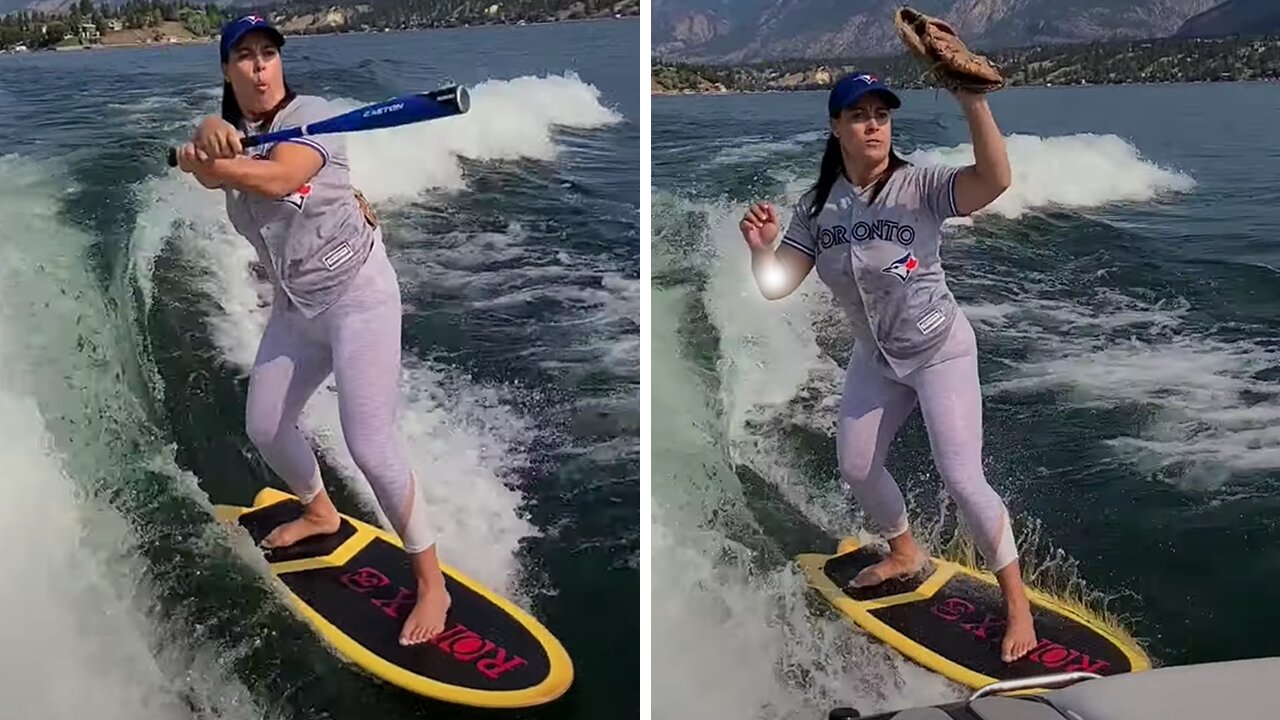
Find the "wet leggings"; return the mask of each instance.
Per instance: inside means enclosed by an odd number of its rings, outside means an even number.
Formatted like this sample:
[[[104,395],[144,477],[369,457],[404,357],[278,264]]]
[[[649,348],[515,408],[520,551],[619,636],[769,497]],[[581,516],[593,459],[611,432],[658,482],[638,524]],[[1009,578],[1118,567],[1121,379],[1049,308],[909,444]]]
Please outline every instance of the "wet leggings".
[[[1005,504],[987,482],[982,467],[982,398],[979,384],[975,333],[965,316],[959,314],[946,341],[932,361],[901,379],[889,376],[892,371],[863,352],[855,352],[847,371],[837,437],[840,474],[869,520],[889,540],[909,529],[902,493],[885,466],[888,449],[898,429],[919,403],[928,433],[935,465],[989,569],[996,572],[1018,558]]]
[[[332,371],[336,381],[342,430],[352,459],[370,483],[380,505],[411,554],[427,549],[433,541],[427,528],[424,504],[416,491],[405,451],[395,425],[399,399],[401,306],[397,278],[380,240],[344,298],[314,318],[306,318],[278,291],[270,319],[259,346],[250,379],[246,411],[246,433],[270,466],[305,504],[311,502],[322,488],[318,463],[312,449],[296,425],[305,404]]]

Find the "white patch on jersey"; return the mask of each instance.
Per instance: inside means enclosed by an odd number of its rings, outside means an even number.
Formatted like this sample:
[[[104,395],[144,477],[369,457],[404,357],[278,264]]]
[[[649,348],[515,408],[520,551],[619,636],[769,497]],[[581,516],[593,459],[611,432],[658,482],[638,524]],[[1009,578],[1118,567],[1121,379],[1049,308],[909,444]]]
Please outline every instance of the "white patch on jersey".
[[[945,315],[938,309],[932,307],[917,323],[917,327],[924,335],[928,335],[938,329],[945,321]]]
[[[342,244],[322,257],[322,261],[329,270],[335,270],[354,256],[354,252],[348,243],[344,242]]]

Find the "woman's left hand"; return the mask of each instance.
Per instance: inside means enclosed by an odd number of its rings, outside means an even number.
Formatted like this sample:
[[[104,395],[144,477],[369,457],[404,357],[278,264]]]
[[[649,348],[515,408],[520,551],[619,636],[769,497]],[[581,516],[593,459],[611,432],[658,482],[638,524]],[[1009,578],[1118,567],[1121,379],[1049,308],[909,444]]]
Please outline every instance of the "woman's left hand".
[[[213,159],[238,157],[243,151],[240,132],[236,128],[219,117],[211,116],[204,121],[197,130],[193,139],[194,146]]]
[[[187,143],[180,147],[176,153],[177,157],[179,170],[191,174],[204,170],[209,166],[211,160],[204,152],[199,149],[192,143]]]

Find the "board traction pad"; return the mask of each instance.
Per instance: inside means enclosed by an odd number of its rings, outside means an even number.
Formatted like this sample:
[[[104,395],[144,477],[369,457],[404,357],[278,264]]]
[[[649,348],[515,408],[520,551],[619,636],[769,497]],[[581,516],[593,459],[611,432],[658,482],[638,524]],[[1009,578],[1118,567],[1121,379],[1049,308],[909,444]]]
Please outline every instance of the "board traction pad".
[[[276,563],[294,560],[321,558],[332,554],[356,534],[356,529],[348,519],[342,517],[339,530],[332,535],[316,536],[304,539],[288,547],[264,549],[264,554],[269,562]],[[249,532],[255,544],[259,544],[275,527],[298,518],[302,515],[303,509],[300,502],[295,500],[279,502],[246,512],[239,517],[239,524]]]
[[[355,527],[345,518],[336,534],[307,538],[287,548],[263,550],[270,563],[326,558],[353,541],[364,545],[344,563],[276,573],[276,577],[307,605],[366,650],[405,670],[442,683],[482,691],[513,691],[531,688],[546,680],[551,670],[550,658],[538,639],[516,619],[467,586],[444,575],[451,602],[444,631],[430,642],[412,646],[401,646],[398,641],[399,631],[416,602],[416,581],[404,551],[381,537],[364,535],[359,538]],[[302,515],[302,503],[293,498],[246,511],[236,520],[258,544],[273,528]]]
[[[993,678],[1010,679],[1060,672],[1085,671],[1106,676],[1132,671],[1128,656],[1109,640],[1071,618],[1031,604],[1038,647],[1014,663],[1005,663],[999,656],[1004,630],[1004,604],[999,587],[964,573],[956,573],[926,598],[895,602],[867,611],[876,619],[937,654],[971,670]],[[869,588],[854,588],[850,585],[858,572],[885,557],[873,547],[862,547],[831,558],[824,563],[823,572],[848,598],[862,602],[888,599],[920,590],[933,573],[930,567],[910,578],[889,580]]]

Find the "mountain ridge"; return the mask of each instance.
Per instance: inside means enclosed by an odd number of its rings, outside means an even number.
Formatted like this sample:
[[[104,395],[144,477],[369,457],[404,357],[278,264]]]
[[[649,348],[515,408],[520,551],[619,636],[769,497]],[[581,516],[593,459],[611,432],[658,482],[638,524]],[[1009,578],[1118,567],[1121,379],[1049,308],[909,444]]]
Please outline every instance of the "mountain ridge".
[[[1174,35],[1178,37],[1218,37],[1236,35],[1258,35],[1275,33],[1280,30],[1280,5],[1271,0],[1227,0],[1221,4],[1207,10],[1186,20]]]
[[[737,64],[791,58],[798,59],[849,56],[891,55],[903,50],[891,20],[902,0],[747,0],[734,6],[724,0],[655,0],[653,18],[654,59],[688,62]],[[1221,0],[930,0],[916,0],[911,7],[950,21],[969,45],[979,50],[1005,47],[1167,37],[1182,29],[1187,20],[1221,4]]]

